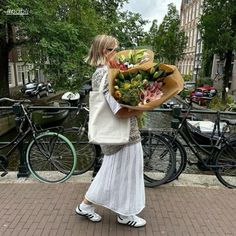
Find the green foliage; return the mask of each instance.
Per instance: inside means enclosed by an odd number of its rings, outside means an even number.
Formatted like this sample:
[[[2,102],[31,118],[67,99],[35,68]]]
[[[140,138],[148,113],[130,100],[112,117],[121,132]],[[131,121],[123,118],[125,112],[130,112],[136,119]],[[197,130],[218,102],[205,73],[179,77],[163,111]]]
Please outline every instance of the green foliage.
[[[23,47],[22,58],[25,63],[29,62],[34,64],[34,70],[41,69],[48,79],[56,86],[60,88],[71,89],[75,90],[80,88],[85,78],[90,77],[94,69],[84,63],[84,58],[88,51],[92,39],[95,35],[104,33],[111,34],[117,37],[123,48],[144,47],[151,46],[160,58],[172,63],[179,57],[184,43],[184,38],[179,29],[179,18],[173,5],[170,5],[168,12],[161,27],[159,28],[155,19],[149,33],[144,31],[144,27],[149,21],[143,20],[140,14],[131,12],[122,12],[121,7],[129,0],[82,0],[78,1],[72,0],[8,0],[0,1],[0,52],[2,56],[5,49],[9,53],[11,49],[19,46]],[[5,71],[0,71],[1,87],[5,82],[4,92],[8,82],[7,80],[8,74],[7,68]],[[27,14],[23,15],[6,14],[10,10],[22,10]],[[8,58],[0,57],[0,62],[3,66],[3,60],[8,62]],[[73,84],[67,80],[73,75]],[[14,41],[13,33],[15,33],[18,41]],[[1,89],[0,95],[3,94]]]
[[[184,82],[185,81],[190,81],[192,77],[192,75],[190,74],[186,75],[183,75]]]
[[[113,24],[113,27],[110,28],[110,32],[111,34],[116,36],[118,39],[122,48],[132,48],[137,46],[142,45],[142,42],[145,37],[147,33],[145,32],[144,31],[144,25],[148,22],[147,20],[143,20],[140,14],[139,13],[135,13],[128,11],[124,12],[120,12],[119,16],[118,21]]]
[[[209,49],[223,57],[224,57],[224,53],[228,50],[234,50],[236,47],[236,7],[235,0],[205,0],[203,4],[203,13],[200,22],[200,28],[203,40],[206,47],[209,51]]]
[[[214,55],[212,51],[208,49],[203,45],[202,60],[201,67],[203,72],[203,76],[207,76],[210,77],[211,75],[212,65],[213,59],[213,55]]]
[[[184,99],[189,95],[190,91],[191,90],[185,89],[181,91],[179,95]]]
[[[199,26],[201,33],[204,45],[204,54],[205,59],[209,56],[211,56],[215,53],[219,55],[221,60],[225,60],[225,63],[222,93],[222,101],[223,99],[225,104],[227,95],[224,88],[229,87],[229,80],[232,73],[231,68],[231,63],[233,59],[233,52],[236,48],[236,7],[235,0],[205,0],[203,4],[203,13],[201,17]],[[204,61],[207,63],[207,60]]]
[[[168,12],[165,16],[162,23],[160,25],[158,29],[157,24],[156,20],[152,26],[150,30],[150,37],[146,40],[150,40],[151,44],[156,55],[159,60],[166,63],[175,64],[176,60],[177,60],[181,59],[183,52],[187,42],[187,39],[185,35],[184,31],[180,30],[180,21],[178,13],[175,5],[171,3],[171,4],[168,5]]]
[[[227,96],[226,102],[223,102],[221,97],[218,93],[217,95],[213,97],[208,106],[208,108],[215,110],[222,110],[222,111],[226,110],[229,106],[230,104],[234,104],[232,103],[234,102],[232,97],[231,96]]]
[[[205,85],[213,85],[213,81],[207,78],[199,78],[197,81],[197,86],[200,86],[198,87]]]

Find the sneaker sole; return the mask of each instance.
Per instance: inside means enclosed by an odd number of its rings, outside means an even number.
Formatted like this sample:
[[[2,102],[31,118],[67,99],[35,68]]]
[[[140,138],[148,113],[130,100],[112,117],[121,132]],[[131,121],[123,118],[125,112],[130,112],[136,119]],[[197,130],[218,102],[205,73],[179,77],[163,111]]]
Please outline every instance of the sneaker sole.
[[[146,222],[144,225],[137,226],[127,223],[122,223],[118,221],[117,221],[119,224],[129,226],[135,228],[140,228],[146,226]]]

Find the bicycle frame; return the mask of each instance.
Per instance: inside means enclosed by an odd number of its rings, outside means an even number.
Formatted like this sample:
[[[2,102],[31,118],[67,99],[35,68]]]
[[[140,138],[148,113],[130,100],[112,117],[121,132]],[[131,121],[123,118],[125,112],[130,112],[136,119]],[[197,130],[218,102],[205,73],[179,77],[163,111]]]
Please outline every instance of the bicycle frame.
[[[11,147],[11,149],[4,155],[7,159],[8,160],[10,155],[11,155],[16,148],[18,148],[29,135],[32,134],[32,138],[35,139],[37,133],[42,132],[45,130],[40,130],[36,129],[36,128],[32,122],[26,109],[23,104],[19,103],[15,103],[13,106],[13,112],[15,113],[16,117],[16,122],[19,122],[18,126],[19,132],[9,143],[0,147],[0,150],[2,150],[8,147]],[[25,125],[26,127],[26,131],[23,131],[24,127]]]
[[[225,133],[224,131],[220,132],[220,115],[219,111],[217,114],[217,118],[215,121],[213,132],[210,139],[211,139],[211,144],[207,147],[211,149],[210,150],[209,152],[206,148],[203,148],[200,144],[196,142],[192,136],[190,129],[187,123],[187,119],[190,113],[192,106],[190,105],[184,117],[179,116],[178,119],[181,120],[180,124],[176,130],[173,135],[174,138],[173,141],[177,138],[179,134],[186,144],[197,158],[199,162],[203,163],[204,166],[208,168],[212,168],[213,169],[221,167],[216,165],[211,164],[211,160],[213,160],[213,157],[218,153],[222,146],[226,144],[226,139],[224,135]],[[216,133],[216,129],[217,130],[218,136],[216,143],[213,143],[212,139]],[[207,155],[204,159],[200,153],[199,155],[199,149]],[[192,163],[188,160],[189,164],[194,164],[196,163]]]

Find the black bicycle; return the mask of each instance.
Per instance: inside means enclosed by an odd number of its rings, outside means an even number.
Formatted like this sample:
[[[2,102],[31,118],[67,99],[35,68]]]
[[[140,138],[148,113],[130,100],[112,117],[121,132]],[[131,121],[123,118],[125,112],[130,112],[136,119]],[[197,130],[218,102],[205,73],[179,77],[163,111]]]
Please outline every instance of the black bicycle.
[[[143,149],[144,157],[144,171],[145,187],[156,187],[161,185],[165,183],[173,174],[175,170],[176,160],[175,154],[173,150],[171,145],[169,145],[167,140],[159,135],[154,133],[150,130],[141,130],[141,141]]]
[[[84,173],[91,169],[91,168],[95,166],[96,162],[100,159],[101,155],[100,150],[99,152],[100,147],[91,143],[89,143],[88,136],[88,128],[89,112],[89,108],[88,108],[86,103],[80,103],[76,112],[74,119],[78,120],[79,117],[78,125],[76,127],[66,128],[62,131],[63,136],[67,137],[72,143],[74,145],[76,153],[77,159],[77,164],[75,169],[73,173],[73,175],[79,175]]]
[[[173,174],[166,183],[168,183],[178,178],[185,168],[187,163],[190,165],[196,164],[201,169],[213,171],[220,182],[228,188],[236,188],[236,138],[235,134],[229,134],[229,127],[236,125],[236,120],[221,118],[220,112],[217,112],[215,121],[213,125],[213,131],[207,134],[200,132],[199,129],[190,124],[188,121],[191,116],[192,102],[190,101],[188,109],[184,111],[182,108],[174,108],[175,110],[174,114],[178,114],[172,122],[171,126],[173,129],[173,133],[162,133],[162,137],[168,141],[168,145],[171,146],[176,155],[176,168]],[[197,162],[190,161],[187,157],[185,146],[189,148],[197,159]]]
[[[63,182],[69,178],[73,174],[77,161],[74,147],[68,139],[59,133],[41,129],[37,129],[31,119],[30,112],[26,103],[30,101],[22,100],[16,100],[8,98],[1,98],[0,102],[9,102],[13,103],[12,108],[13,111],[16,116],[16,120],[18,128],[18,132],[15,138],[7,144],[0,147],[0,150],[7,150],[6,154],[0,156],[0,168],[3,172],[0,176],[5,176],[8,172],[7,170],[10,157],[14,150],[24,143],[26,146],[26,163],[29,170],[34,177],[40,181],[47,183],[56,183]]]

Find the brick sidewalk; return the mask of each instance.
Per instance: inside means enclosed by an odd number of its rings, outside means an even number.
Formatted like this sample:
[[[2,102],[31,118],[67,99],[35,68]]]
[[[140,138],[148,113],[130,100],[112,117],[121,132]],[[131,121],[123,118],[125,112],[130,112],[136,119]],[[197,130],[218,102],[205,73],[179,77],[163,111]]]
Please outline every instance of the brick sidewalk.
[[[168,235],[172,236],[179,235],[236,235],[236,190],[232,190],[222,187],[218,188],[194,187],[167,186],[151,189],[146,188],[146,207],[140,215],[147,220],[147,227],[136,229],[116,223],[116,216],[113,212],[101,207],[97,207],[97,211],[104,217],[101,223],[93,223],[82,217],[76,215],[74,211],[77,203],[81,201],[89,183],[71,183],[69,182],[61,184],[54,184],[50,185],[38,183],[6,183],[0,184],[0,235],[8,236],[49,235],[81,236],[98,235],[105,236],[110,235],[115,236],[130,235],[139,236],[146,235],[150,236],[155,235]]]

